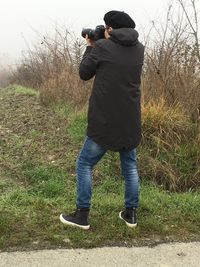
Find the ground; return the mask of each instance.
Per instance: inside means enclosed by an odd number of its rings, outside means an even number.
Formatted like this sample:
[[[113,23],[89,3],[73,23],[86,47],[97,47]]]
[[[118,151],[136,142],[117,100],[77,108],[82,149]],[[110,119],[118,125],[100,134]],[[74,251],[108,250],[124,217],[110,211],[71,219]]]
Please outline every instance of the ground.
[[[119,163],[119,158],[117,154],[110,152],[102,160],[95,169],[93,175],[93,198],[90,216],[91,230],[87,232],[63,226],[59,220],[60,212],[73,212],[75,197],[75,161],[82,144],[85,132],[86,121],[85,112],[80,113],[67,105],[58,105],[54,107],[45,107],[40,101],[36,91],[16,86],[0,90],[0,214],[0,251],[30,251],[35,249],[80,248],[90,248],[106,246],[116,246],[127,247],[149,245],[156,245],[161,243],[178,241],[187,242],[200,240],[200,212],[200,195],[194,191],[182,193],[171,193],[153,184],[143,180],[141,184],[140,201],[140,206],[138,210],[138,226],[135,230],[129,229],[118,217],[118,213],[123,207],[123,180],[120,174]]]

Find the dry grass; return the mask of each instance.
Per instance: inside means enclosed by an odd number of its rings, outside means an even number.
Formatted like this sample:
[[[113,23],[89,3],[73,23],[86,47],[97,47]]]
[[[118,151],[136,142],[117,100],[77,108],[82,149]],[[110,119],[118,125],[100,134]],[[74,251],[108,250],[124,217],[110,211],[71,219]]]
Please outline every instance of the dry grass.
[[[142,124],[144,129],[143,132],[143,138],[150,146],[152,143],[152,147],[156,148],[155,155],[159,154],[159,148],[160,146],[166,150],[171,149],[175,146],[180,145],[180,142],[187,141],[191,140],[195,134],[193,132],[191,136],[191,129],[192,124],[189,116],[185,115],[183,109],[179,104],[174,105],[174,106],[169,108],[165,101],[162,97],[156,104],[153,100],[147,104],[142,104]]]
[[[80,80],[76,71],[65,68],[58,77],[53,77],[48,79],[41,84],[39,88],[41,101],[46,105],[48,105],[54,103],[69,103],[74,106],[78,106],[81,107],[85,105],[89,96],[91,89],[90,82],[89,84],[84,82]]]
[[[142,107],[142,117],[143,137],[141,147],[139,150],[139,157],[141,176],[153,181],[170,191],[183,191],[196,188],[200,186],[200,134],[199,125],[192,123],[191,119],[183,113],[181,106],[177,104],[169,109],[162,98],[158,104],[151,102]]]

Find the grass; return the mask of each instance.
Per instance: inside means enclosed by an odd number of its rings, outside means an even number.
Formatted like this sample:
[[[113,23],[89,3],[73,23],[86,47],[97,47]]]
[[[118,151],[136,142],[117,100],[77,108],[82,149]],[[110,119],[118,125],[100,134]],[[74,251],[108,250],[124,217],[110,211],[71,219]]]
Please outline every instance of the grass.
[[[73,114],[74,110],[74,108],[70,105],[69,104],[67,105],[63,103],[60,103],[56,104],[52,104],[51,108],[60,116],[63,118],[68,117],[72,114]]]
[[[152,185],[143,183],[141,187],[141,197],[140,208],[138,213],[139,225],[137,229],[128,229],[118,217],[118,213],[121,209],[123,205],[123,180],[105,179],[100,185],[94,187],[94,192],[90,220],[92,226],[90,232],[84,232],[78,229],[63,226],[59,221],[59,215],[62,211],[67,212],[72,211],[74,207],[74,183],[72,180],[63,188],[64,180],[60,180],[60,183],[55,183],[50,179],[44,183],[36,184],[28,188],[16,188],[1,198],[0,205],[1,215],[0,222],[1,240],[0,245],[1,249],[6,249],[17,246],[29,247],[33,247],[36,241],[37,247],[50,246],[74,247],[93,247],[107,245],[133,245],[152,244],[171,240],[187,241],[193,239],[198,238],[200,215],[198,212],[200,208],[200,198],[197,193],[171,194],[165,192]],[[14,219],[15,224],[11,218]]]
[[[37,96],[37,97],[39,96],[39,92],[31,88],[27,88],[19,85],[14,85],[13,87],[16,93],[23,94],[31,96]]]
[[[60,212],[68,213],[74,210],[75,202],[75,162],[85,136],[86,120],[86,108],[81,112],[64,105],[54,106],[51,110],[38,105],[37,98],[33,98],[28,94],[20,93],[13,89],[1,90],[3,100],[0,109],[0,114],[3,118],[1,130],[1,149],[3,153],[0,156],[1,161],[0,188],[0,249],[5,250],[49,248],[74,248],[81,247],[88,248],[109,245],[129,246],[134,245],[152,245],[162,242],[200,240],[200,196],[197,181],[193,178],[198,176],[198,155],[195,131],[188,126],[185,131],[190,132],[191,144],[186,144],[183,121],[186,119],[174,113],[170,115],[163,114],[165,122],[160,117],[160,123],[156,124],[156,120],[150,117],[156,116],[155,106],[146,111],[147,118],[143,123],[146,136],[150,133],[165,141],[173,136],[178,138],[174,141],[175,149],[156,143],[150,138],[138,148],[138,161],[141,180],[140,197],[140,206],[138,210],[138,227],[130,230],[118,217],[118,213],[123,207],[124,182],[120,172],[120,161],[118,153],[109,151],[95,167],[93,173],[93,195],[90,216],[91,230],[86,231],[64,226],[59,221]],[[27,102],[26,118],[20,116],[20,109],[16,114],[16,106],[6,107],[11,99],[15,99],[22,111]],[[166,132],[167,127],[173,127],[174,131],[170,133]],[[178,184],[177,180],[183,183],[186,179],[184,187]],[[169,186],[173,183],[181,190]],[[177,118],[174,123],[169,117]],[[190,187],[191,179],[195,186]],[[25,125],[20,123],[25,120]],[[10,116],[13,120],[7,120]],[[185,125],[189,125],[187,119]],[[161,111],[158,116],[162,117]],[[162,125],[162,132],[159,126]]]

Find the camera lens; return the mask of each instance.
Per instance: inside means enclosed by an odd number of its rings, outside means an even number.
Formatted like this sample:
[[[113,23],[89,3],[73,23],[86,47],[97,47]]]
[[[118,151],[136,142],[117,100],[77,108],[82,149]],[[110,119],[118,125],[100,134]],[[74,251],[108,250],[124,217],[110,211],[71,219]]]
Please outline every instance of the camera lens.
[[[93,39],[94,37],[94,30],[93,30],[89,28],[85,28],[83,29],[81,34],[84,39],[86,36],[87,34],[89,39]]]

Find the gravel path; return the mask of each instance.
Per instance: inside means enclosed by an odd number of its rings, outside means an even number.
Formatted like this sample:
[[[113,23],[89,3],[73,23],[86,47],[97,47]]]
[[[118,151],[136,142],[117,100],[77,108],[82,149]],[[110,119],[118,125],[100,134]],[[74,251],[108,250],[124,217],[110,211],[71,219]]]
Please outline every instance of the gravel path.
[[[74,266],[79,267],[89,266],[93,267],[97,266],[99,267],[103,266],[110,267],[133,267],[146,267],[150,266],[155,267],[200,267],[200,262],[199,258],[200,250],[200,242],[193,242],[191,243],[175,243],[159,245],[153,248],[145,247],[119,248],[121,247],[86,249],[74,249],[47,250],[28,252],[9,252],[0,253],[0,267],[7,267],[13,266],[22,267],[61,267]]]

